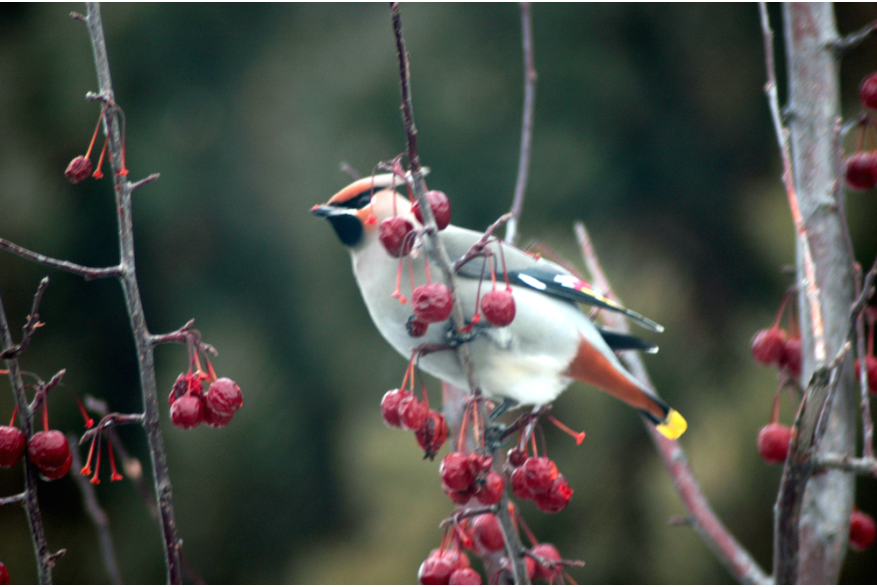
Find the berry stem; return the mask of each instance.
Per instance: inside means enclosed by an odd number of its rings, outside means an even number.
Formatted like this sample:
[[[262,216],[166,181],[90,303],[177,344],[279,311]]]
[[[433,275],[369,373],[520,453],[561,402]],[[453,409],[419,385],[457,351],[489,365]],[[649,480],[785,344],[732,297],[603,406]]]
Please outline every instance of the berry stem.
[[[17,403],[14,407],[12,417],[9,425],[10,427],[14,427],[15,426],[15,422],[18,410],[18,406]]]
[[[104,176],[101,170],[107,149],[108,139],[109,138],[105,138],[105,142],[100,155],[98,163],[92,175],[93,179],[100,179]]]
[[[583,441],[586,435],[585,432],[576,432],[561,422],[549,413],[545,416],[557,427],[561,430],[575,439],[577,445],[580,445]]]
[[[112,442],[108,442],[108,449],[111,467],[111,481],[118,481],[123,479],[123,477],[118,471],[116,467]]]
[[[44,397],[43,401],[42,412],[42,417],[43,431],[47,433],[49,429],[48,420],[47,397]]]
[[[99,429],[97,434],[95,438],[96,440],[97,449],[95,467],[94,474],[90,481],[91,484],[96,485],[100,483],[99,474],[100,467],[101,449],[101,443],[100,445],[102,429]]]
[[[87,151],[84,157],[89,160],[92,150],[97,138],[101,123],[103,119],[107,106],[108,105],[104,104],[101,110],[94,132]]]
[[[87,458],[84,466],[81,468],[80,473],[83,476],[87,476],[93,474],[90,466],[93,456],[95,445],[97,438],[96,434],[92,439],[92,440]]]

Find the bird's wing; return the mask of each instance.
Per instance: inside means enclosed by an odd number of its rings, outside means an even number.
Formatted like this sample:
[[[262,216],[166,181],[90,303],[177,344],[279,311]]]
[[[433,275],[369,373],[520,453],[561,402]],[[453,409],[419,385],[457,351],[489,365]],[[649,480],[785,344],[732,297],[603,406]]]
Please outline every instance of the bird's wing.
[[[491,263],[499,279],[502,274],[504,260],[510,282],[536,290],[548,295],[621,313],[647,329],[660,333],[665,329],[655,322],[601,295],[592,289],[590,285],[575,276],[559,265],[528,253],[508,244],[499,245],[495,240],[485,246],[493,253]],[[483,235],[477,232],[453,226],[449,226],[442,234],[444,243],[452,262],[463,257],[469,250]],[[457,273],[462,276],[477,279],[483,276],[489,279],[490,267],[484,263],[484,257],[476,257],[459,268]],[[621,338],[616,334],[609,337],[621,344]],[[643,346],[626,346],[625,348],[646,348]],[[632,344],[628,341],[622,344]]]

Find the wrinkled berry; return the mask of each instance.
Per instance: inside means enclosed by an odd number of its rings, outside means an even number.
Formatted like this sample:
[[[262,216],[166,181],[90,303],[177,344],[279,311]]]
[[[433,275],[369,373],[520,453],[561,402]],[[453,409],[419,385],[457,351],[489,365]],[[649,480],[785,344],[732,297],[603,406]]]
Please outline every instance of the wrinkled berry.
[[[72,183],[76,184],[88,178],[92,172],[92,164],[90,160],[84,156],[81,155],[74,158],[69,164],[65,171],[66,178]]]
[[[516,312],[515,303],[510,288],[505,290],[496,290],[489,292],[482,297],[481,304],[481,310],[486,320],[492,325],[498,327],[504,327],[509,325],[514,319]]]
[[[456,570],[451,560],[447,557],[435,556],[430,556],[424,560],[419,569],[418,574],[418,579],[421,585],[444,585],[448,584],[452,573]]]
[[[44,480],[49,481],[60,479],[68,473],[72,465],[72,452],[68,449],[68,450],[64,461],[57,467],[53,467],[39,468],[40,475]]]
[[[11,467],[17,464],[21,459],[26,449],[26,438],[23,432],[16,427],[10,426],[0,426],[0,467]]]
[[[758,435],[757,442],[758,450],[766,464],[776,464],[785,462],[788,454],[791,437],[792,432],[790,428],[778,423],[773,423],[767,425],[761,429]]]
[[[452,452],[443,458],[440,468],[440,475],[444,484],[452,491],[464,491],[472,487],[475,481],[476,471],[473,465],[474,464],[467,454],[460,452]]]
[[[443,230],[449,225],[451,213],[450,208],[450,203],[448,197],[441,191],[434,190],[426,192],[426,196],[436,221],[438,230]],[[423,224],[419,202],[416,200],[411,209],[419,223]]]
[[[212,411],[207,405],[202,403],[204,408],[203,415],[203,423],[208,426],[214,428],[220,428],[225,426],[230,423],[235,413],[233,413],[226,415],[218,414]]]
[[[844,174],[847,186],[850,190],[857,191],[865,191],[874,188],[877,183],[877,158],[874,153],[868,152],[860,152],[852,154],[844,160]]]
[[[401,400],[398,408],[400,416],[400,421],[403,428],[415,431],[420,429],[426,424],[428,417],[429,409],[426,403],[412,395]]]
[[[415,315],[411,315],[406,323],[406,330],[409,336],[413,338],[419,338],[425,335],[428,328],[428,324],[418,319]]]
[[[860,101],[865,108],[877,109],[877,73],[871,75],[863,81],[860,87]]]
[[[51,430],[35,433],[27,444],[28,457],[32,463],[40,469],[52,470],[63,466],[65,461],[70,453],[68,442],[64,434],[57,430]]]
[[[573,491],[566,480],[563,475],[558,475],[552,483],[552,487],[547,492],[535,495],[534,502],[539,509],[548,513],[557,513],[566,508],[573,494]]]
[[[449,582],[450,585],[482,585],[483,583],[480,574],[469,566],[465,568],[457,569],[450,575]]]
[[[383,220],[380,225],[379,232],[379,238],[384,247],[391,256],[395,258],[400,258],[410,253],[414,242],[413,233],[414,228],[411,222],[401,217],[396,216]]]
[[[241,407],[243,402],[240,388],[234,381],[226,377],[222,377],[211,383],[204,399],[206,407],[215,414],[221,416],[231,416]]]
[[[787,339],[786,332],[782,329],[775,326],[758,332],[753,340],[751,347],[752,354],[756,361],[766,366],[779,365],[782,359],[784,347]]]
[[[384,421],[387,425],[393,428],[401,428],[402,426],[399,410],[399,405],[402,400],[412,396],[410,391],[399,389],[394,389],[385,393],[381,402],[381,410]]]
[[[502,475],[495,471],[489,471],[486,476],[484,483],[478,490],[475,495],[476,499],[483,505],[488,506],[498,503],[502,497],[505,484]]]
[[[525,462],[527,458],[527,454],[525,450],[519,447],[513,447],[508,451],[507,456],[508,461],[511,466],[515,468],[519,467]]]
[[[425,452],[425,457],[432,459],[441,448],[446,440],[449,433],[447,423],[443,415],[437,412],[430,410],[426,424],[414,433],[419,445]]]
[[[558,476],[558,471],[555,463],[546,457],[532,457],[527,459],[521,468],[523,475],[523,480],[532,493],[539,494],[547,492],[551,490],[553,482]]]
[[[529,487],[525,480],[525,473],[522,467],[518,467],[512,471],[510,479],[513,494],[520,499],[525,500],[531,500],[536,495]]]
[[[786,369],[793,377],[798,378],[801,376],[802,366],[802,345],[800,336],[793,336],[788,339],[784,345],[782,358],[780,364],[781,367]]]
[[[172,423],[177,427],[181,429],[191,429],[197,427],[204,420],[204,406],[200,397],[192,394],[188,394],[175,401],[171,408],[170,412]]]
[[[450,316],[453,306],[453,300],[450,291],[447,286],[442,283],[431,283],[415,288],[412,295],[412,307],[417,319],[425,323],[429,323],[442,322]]]
[[[452,502],[458,505],[466,505],[476,493],[476,487],[473,485],[461,490],[453,490],[442,482],[442,488],[446,495],[450,498]]]
[[[472,533],[476,546],[480,546],[484,550],[490,552],[496,552],[504,549],[504,541],[499,522],[495,515],[491,514],[482,514],[473,518],[472,529]]]
[[[851,515],[850,522],[849,543],[852,548],[857,551],[861,551],[867,549],[874,541],[877,534],[877,527],[873,518],[864,512],[854,511]]]

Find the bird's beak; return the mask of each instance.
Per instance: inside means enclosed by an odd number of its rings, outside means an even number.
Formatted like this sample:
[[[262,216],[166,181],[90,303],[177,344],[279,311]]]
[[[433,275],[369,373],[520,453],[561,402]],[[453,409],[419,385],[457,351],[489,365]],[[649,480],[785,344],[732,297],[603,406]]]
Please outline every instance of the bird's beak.
[[[333,216],[346,213],[349,213],[349,210],[332,206],[327,205],[316,205],[311,208],[311,213],[316,216],[323,218],[327,218]]]

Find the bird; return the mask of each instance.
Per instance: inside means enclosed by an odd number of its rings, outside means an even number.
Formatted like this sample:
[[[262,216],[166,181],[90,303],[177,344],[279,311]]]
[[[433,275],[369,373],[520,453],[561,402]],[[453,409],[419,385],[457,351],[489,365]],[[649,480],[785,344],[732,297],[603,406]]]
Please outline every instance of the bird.
[[[657,347],[636,337],[595,324],[582,306],[594,306],[621,313],[644,328],[661,333],[663,326],[599,294],[561,265],[492,238],[485,247],[491,254],[469,260],[456,269],[456,284],[464,317],[471,322],[476,313],[478,292],[489,291],[492,271],[498,278],[507,277],[515,308],[514,318],[508,326],[496,327],[482,321],[473,327],[467,342],[482,394],[503,406],[548,406],[575,380],[597,387],[640,411],[664,437],[676,439],[687,429],[686,420],[650,389],[631,375],[621,363],[615,352],[630,349],[656,353]],[[370,315],[379,332],[395,350],[408,359],[419,345],[443,346],[456,335],[450,321],[430,324],[423,336],[413,337],[408,325],[413,313],[409,300],[415,285],[427,283],[428,264],[430,280],[442,282],[442,273],[435,264],[436,253],[413,212],[411,201],[395,189],[405,181],[389,172],[356,180],[333,195],[326,203],[313,206],[311,213],[328,221],[351,257],[354,276]],[[459,388],[468,388],[468,376],[456,352],[433,352],[421,356],[417,363],[422,370]],[[380,223],[397,215],[413,225],[416,242],[405,258],[393,257],[379,240]],[[452,262],[464,259],[465,255],[485,234],[452,225],[438,232]]]

